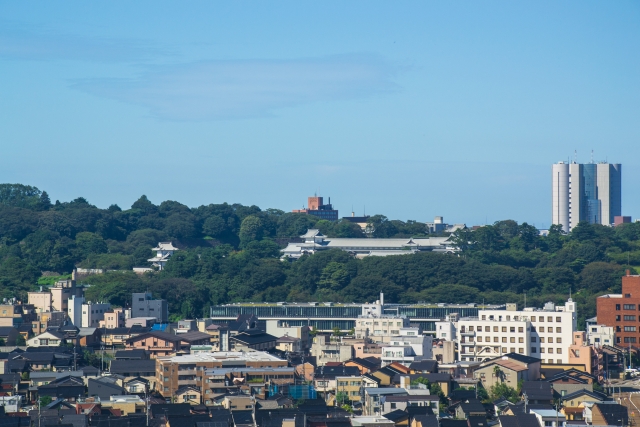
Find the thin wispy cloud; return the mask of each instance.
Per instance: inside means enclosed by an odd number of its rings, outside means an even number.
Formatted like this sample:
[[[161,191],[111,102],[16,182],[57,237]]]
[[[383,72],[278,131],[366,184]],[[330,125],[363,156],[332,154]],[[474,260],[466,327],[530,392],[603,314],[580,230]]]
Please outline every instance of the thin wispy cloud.
[[[98,78],[77,80],[72,83],[72,87],[87,93],[145,107],[154,116],[162,119],[186,121],[215,120],[273,116],[278,109],[317,102],[360,98],[397,90],[398,86],[392,80],[398,69],[380,58],[372,55],[338,55],[325,57],[285,60],[232,60],[200,62],[175,66],[157,66],[142,74],[139,78],[131,79]]]
[[[0,21],[0,58],[6,59],[40,61],[73,60],[95,62],[122,62],[143,61],[159,56],[173,55],[174,54],[145,40],[81,36],[50,31],[36,32],[22,26]]]

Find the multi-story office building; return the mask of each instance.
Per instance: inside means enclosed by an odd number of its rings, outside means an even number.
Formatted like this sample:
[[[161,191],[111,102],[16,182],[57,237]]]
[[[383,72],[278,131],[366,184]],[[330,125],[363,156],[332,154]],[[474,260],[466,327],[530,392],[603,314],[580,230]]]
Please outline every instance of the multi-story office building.
[[[408,365],[415,361],[429,359],[433,359],[433,337],[418,334],[415,328],[406,328],[400,330],[399,334],[389,338],[389,341],[382,345],[382,366],[397,362]]]
[[[546,363],[569,363],[568,348],[572,344],[573,334],[577,327],[576,304],[571,298],[562,306],[556,306],[552,303],[546,303],[543,309],[527,308],[518,312],[515,304],[507,304],[507,310],[480,310],[478,317],[466,318],[461,318],[458,324],[458,331],[460,355],[460,361],[482,361],[509,353],[516,353],[541,359]]]
[[[331,221],[338,221],[338,210],[334,210],[329,197],[329,203],[325,204],[323,202],[323,197],[315,196],[312,197],[308,197],[308,203],[307,208],[291,211],[294,213],[304,213],[315,216],[319,217],[319,218]]]
[[[407,328],[410,326],[409,319],[405,316],[381,315],[383,316],[360,316],[355,320],[356,324],[354,332],[356,338],[365,338],[370,337],[375,340],[377,337],[397,335],[399,334],[402,328]]]
[[[552,223],[562,225],[566,233],[572,230],[579,222],[584,221],[595,224],[612,225],[615,217],[621,215],[621,164],[597,163],[581,164],[560,162],[552,166]]]
[[[625,347],[632,345],[636,345],[640,340],[640,275],[631,275],[628,269],[626,275],[622,277],[622,293],[602,295],[596,299],[597,315],[597,323],[601,325],[612,327],[615,334],[615,343]],[[601,331],[606,335],[609,335],[606,329]],[[590,338],[595,336],[592,334]]]
[[[255,315],[262,321],[269,319],[276,319],[284,321],[290,326],[308,326],[323,332],[330,332],[336,327],[343,331],[349,331],[355,329],[357,320],[360,316],[369,317],[393,316],[398,318],[405,317],[413,324],[421,328],[423,332],[435,332],[435,323],[455,313],[462,317],[477,317],[480,308],[475,304],[387,304],[382,299],[370,304],[342,303],[240,303],[212,306],[210,311],[213,322],[227,323],[236,320],[239,315]],[[485,309],[504,310],[504,305],[485,305]]]
[[[164,323],[168,322],[168,306],[167,301],[162,299],[154,300],[152,294],[148,291],[143,293],[133,293],[132,298],[131,317],[155,317],[158,321],[158,323]]]

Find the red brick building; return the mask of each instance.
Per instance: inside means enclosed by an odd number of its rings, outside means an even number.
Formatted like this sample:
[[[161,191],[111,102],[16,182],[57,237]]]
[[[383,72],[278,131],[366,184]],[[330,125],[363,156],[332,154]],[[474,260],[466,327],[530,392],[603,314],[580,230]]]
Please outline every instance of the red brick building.
[[[640,275],[633,275],[627,270],[627,275],[622,277],[622,293],[604,295],[597,298],[597,323],[614,327],[616,343],[624,347],[631,345],[640,345]]]

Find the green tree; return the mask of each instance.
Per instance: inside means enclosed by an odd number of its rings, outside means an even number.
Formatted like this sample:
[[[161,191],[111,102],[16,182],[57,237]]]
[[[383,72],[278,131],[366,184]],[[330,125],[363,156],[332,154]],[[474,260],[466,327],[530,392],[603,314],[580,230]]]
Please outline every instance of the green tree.
[[[239,235],[241,247],[245,247],[251,242],[257,240],[261,240],[263,236],[264,231],[262,222],[260,218],[254,215],[248,215],[241,223]]]
[[[16,339],[16,346],[26,346],[26,341],[23,335],[19,333]]]
[[[504,398],[508,400],[513,403],[516,403],[520,398],[518,392],[514,388],[510,387],[504,382],[499,383],[495,384],[489,389],[489,397],[491,401],[496,400],[500,398]]]
[[[41,396],[39,399],[39,407],[41,408],[51,403],[52,401],[52,400],[51,396],[48,396],[44,395],[46,396]]]

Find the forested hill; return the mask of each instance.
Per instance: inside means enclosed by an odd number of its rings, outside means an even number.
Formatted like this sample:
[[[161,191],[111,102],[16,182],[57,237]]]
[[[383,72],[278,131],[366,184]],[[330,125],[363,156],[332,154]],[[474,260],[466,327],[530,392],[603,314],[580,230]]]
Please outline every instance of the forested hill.
[[[47,194],[33,187],[14,184],[0,185],[0,282],[2,297],[18,296],[24,298],[25,292],[69,274],[74,267],[119,270],[102,275],[91,276],[83,282],[92,285],[87,292],[90,300],[107,300],[116,305],[127,305],[132,291],[149,290],[168,300],[173,318],[207,316],[210,304],[240,301],[373,301],[382,289],[388,302],[485,302],[489,303],[522,302],[526,292],[528,305],[565,301],[571,291],[577,301],[580,320],[595,314],[595,295],[620,291],[620,279],[628,265],[640,266],[640,222],[614,228],[581,224],[568,236],[553,227],[548,237],[540,237],[534,227],[506,219],[473,231],[466,230],[453,237],[462,249],[461,256],[429,253],[410,255],[356,259],[339,250],[329,250],[291,263],[279,261],[279,250],[286,242],[313,227],[332,237],[365,237],[358,226],[348,222],[331,223],[312,216],[236,204],[213,204],[192,208],[174,201],[165,201],[156,206],[143,195],[126,211],[115,205],[100,210],[81,197],[70,202],[51,202]],[[371,218],[374,237],[405,237],[426,235],[425,224],[414,221],[403,222],[376,215]],[[165,271],[137,277],[131,270],[135,266],[148,266],[147,259],[153,256],[151,249],[160,241],[172,241],[182,249],[168,263]]]

